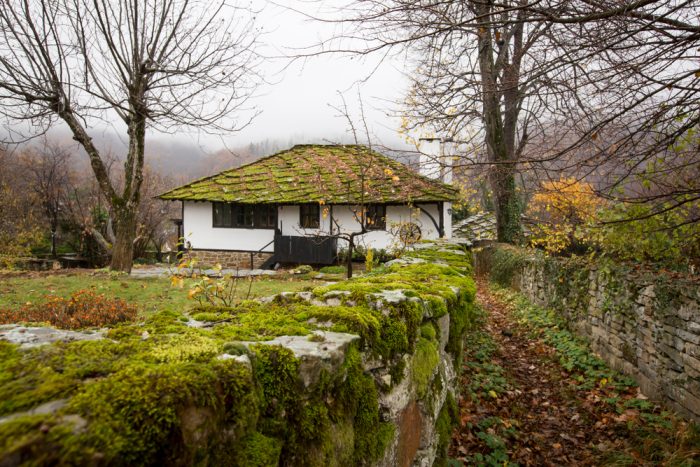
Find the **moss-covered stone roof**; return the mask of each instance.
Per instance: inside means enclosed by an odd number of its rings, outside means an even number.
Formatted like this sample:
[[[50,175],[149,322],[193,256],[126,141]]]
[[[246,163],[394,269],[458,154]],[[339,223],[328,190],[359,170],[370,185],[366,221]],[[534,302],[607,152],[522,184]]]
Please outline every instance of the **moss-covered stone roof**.
[[[328,204],[365,203],[397,203],[451,201],[456,199],[457,191],[449,185],[421,176],[405,165],[364,146],[352,145],[297,145],[288,150],[261,159],[255,162],[195,181],[161,194],[160,198],[169,200],[216,201],[244,203],[289,204],[316,202]]]

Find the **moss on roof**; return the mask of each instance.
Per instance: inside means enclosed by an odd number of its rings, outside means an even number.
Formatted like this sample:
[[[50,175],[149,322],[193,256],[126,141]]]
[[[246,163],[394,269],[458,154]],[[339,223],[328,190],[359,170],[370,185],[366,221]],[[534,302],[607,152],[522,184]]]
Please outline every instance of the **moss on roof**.
[[[350,145],[297,145],[290,149],[261,159],[255,162],[195,181],[161,194],[160,198],[168,200],[211,201],[237,202],[247,204],[260,203],[269,204],[318,202],[328,204],[434,202],[455,200],[458,191],[446,184],[421,176],[405,165],[364,146]],[[364,199],[361,193],[364,184]]]

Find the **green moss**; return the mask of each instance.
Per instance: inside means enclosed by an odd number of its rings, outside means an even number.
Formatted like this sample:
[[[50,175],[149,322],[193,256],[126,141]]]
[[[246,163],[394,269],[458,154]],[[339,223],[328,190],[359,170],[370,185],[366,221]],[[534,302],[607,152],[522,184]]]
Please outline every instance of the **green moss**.
[[[326,266],[319,269],[319,272],[326,274],[345,274],[347,271],[345,266]]]
[[[474,303],[462,301],[458,306],[453,308],[450,314],[450,325],[449,338],[446,347],[446,351],[452,355],[455,367],[458,371],[461,367],[463,347],[463,339],[465,331],[474,320],[474,316],[476,309]]]
[[[151,333],[169,334],[181,332],[187,328],[185,322],[188,320],[184,314],[170,310],[164,310],[153,314],[147,318],[144,327],[145,330]]]
[[[459,409],[452,392],[448,391],[446,399],[436,421],[435,428],[438,435],[438,444],[436,450],[436,458],[433,464],[434,467],[446,467],[448,464],[448,451],[452,438],[452,434],[453,428],[459,423]]]
[[[206,362],[221,352],[222,348],[220,343],[212,339],[193,329],[189,329],[185,332],[172,336],[154,338],[154,344],[150,350],[144,354],[144,360],[156,362]]]
[[[362,201],[369,203],[405,202],[409,198],[415,202],[448,201],[456,199],[458,193],[450,186],[417,174],[405,165],[363,146],[347,145],[298,145],[290,149],[246,165],[195,181],[160,195],[164,199],[201,200],[247,203],[296,203],[323,202],[327,204],[344,204]],[[364,179],[363,193],[359,193],[358,180],[361,174]],[[349,193],[348,186],[354,187]]]
[[[221,323],[209,328],[187,328],[188,315],[172,310],[161,310],[141,323],[120,326],[108,332],[108,340],[48,345],[26,351],[0,341],[0,416],[66,397],[69,404],[54,416],[21,417],[0,426],[8,436],[0,458],[21,448],[33,460],[50,459],[53,464],[90,464],[94,458],[106,463],[161,465],[178,459],[181,463],[220,465],[270,465],[280,462],[299,465],[368,464],[380,458],[394,435],[392,424],[380,423],[377,384],[372,376],[364,372],[360,351],[385,361],[395,386],[404,377],[406,358],[415,365],[414,382],[422,398],[444,382],[431,377],[438,362],[436,325],[431,320],[450,312],[451,336],[447,347],[452,349],[469,323],[474,294],[474,282],[452,266],[419,264],[391,266],[378,273],[314,291],[318,293],[350,291],[356,303],[345,302],[342,306],[316,306],[299,299],[275,303],[243,302],[232,308],[196,308],[192,315]],[[240,341],[263,341],[282,335],[309,335],[318,328],[361,335],[360,343],[352,346],[341,369],[333,374],[322,372],[314,387],[302,388],[298,375],[300,363],[289,349],[257,343],[248,350]],[[430,310],[415,300],[384,304],[381,311],[371,308],[366,295],[388,289],[402,289],[406,296],[428,301]],[[250,355],[252,368],[232,360],[217,360],[218,354]],[[79,432],[62,417],[78,415],[88,422],[88,429]]]
[[[463,249],[457,246],[448,245],[444,245],[438,248],[424,248],[406,252],[403,257],[417,258],[422,259],[430,263],[439,263],[446,264],[452,267],[456,268],[465,273],[471,273],[473,267],[471,255]]]
[[[417,397],[421,399],[426,396],[429,384],[432,377],[435,372],[439,362],[439,358],[437,342],[426,339],[421,336],[417,343],[412,365],[412,380],[415,386]]]
[[[233,372],[239,380],[234,384],[250,386],[250,375],[243,366],[234,362],[217,362],[216,366],[183,362],[154,364],[134,363],[104,379],[84,387],[82,392],[73,398],[69,406],[69,410],[80,414],[90,420],[90,430],[74,436],[80,445],[93,448],[102,453],[107,461],[118,461],[128,464],[153,464],[178,457],[178,447],[182,448],[182,442],[173,444],[172,435],[179,432],[180,410],[189,407],[211,408],[210,414],[215,415],[225,413],[225,403],[217,392],[218,377],[223,368],[239,366]],[[231,388],[226,388],[230,401],[237,392]]]
[[[360,352],[352,346],[348,351],[344,365],[344,370],[346,374],[346,382],[340,387],[339,400],[343,407],[345,412],[352,416],[355,435],[354,444],[353,465],[364,465],[380,458],[383,454],[386,447],[386,427],[382,428],[379,419],[378,394],[373,378],[363,371]],[[381,430],[383,437],[378,436]]]
[[[338,291],[350,292],[350,297],[355,300],[366,302],[368,295],[386,290],[412,290],[418,297],[430,300],[437,296],[442,298],[450,303],[456,302],[458,298],[452,288],[469,288],[473,281],[456,269],[445,265],[433,264],[412,264],[408,265],[396,264],[386,269],[386,273],[375,276],[363,276],[352,280],[314,289],[314,294],[319,297],[329,292]]]
[[[224,353],[231,355],[245,355],[249,353],[248,349],[243,343],[237,342],[231,342],[224,344],[223,349],[222,349]]]
[[[0,359],[0,415],[26,410],[48,401],[67,397],[74,393],[84,379],[100,377],[108,374],[124,364],[125,360],[135,352],[133,346],[104,340],[63,343],[21,351],[14,345],[0,341],[0,352],[4,355]]]
[[[446,301],[442,297],[428,296],[427,301],[430,305],[432,312],[432,318],[439,318],[447,314],[448,312]]]
[[[270,418],[270,424],[266,431],[275,434],[285,434],[284,426],[278,424],[285,409],[294,399],[296,394],[300,392],[300,385],[298,378],[299,361],[295,358],[292,351],[280,346],[255,345],[251,347],[254,355],[253,364],[256,381],[262,389],[262,401],[261,411],[265,416]]]
[[[425,337],[423,338],[430,340],[435,340],[437,337],[436,329],[434,323],[432,322],[427,322],[420,327],[421,333],[421,337]]]
[[[232,314],[226,313],[201,312],[197,313],[191,315],[192,319],[199,321],[210,322],[215,322],[219,321],[233,318]]]
[[[278,465],[282,447],[282,443],[277,439],[267,437],[254,431],[252,434],[243,440],[241,449],[236,454],[236,465],[255,467],[273,467]]]
[[[18,417],[0,425],[0,463],[7,465],[86,465],[94,464],[95,458],[101,454],[88,447],[82,447],[78,448],[69,441],[76,426],[68,422],[61,423],[57,418],[40,415]]]

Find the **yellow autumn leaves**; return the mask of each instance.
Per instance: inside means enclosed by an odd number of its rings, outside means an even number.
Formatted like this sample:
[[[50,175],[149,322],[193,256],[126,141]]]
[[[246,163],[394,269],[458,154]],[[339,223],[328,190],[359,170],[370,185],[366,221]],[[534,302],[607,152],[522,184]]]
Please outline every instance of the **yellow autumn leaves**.
[[[400,178],[394,174],[394,172],[389,168],[385,168],[384,171],[385,174],[391,178],[393,182],[397,182],[400,181]]]
[[[574,178],[562,178],[558,181],[543,182],[539,191],[535,193],[529,204],[527,215],[537,221],[532,230],[530,240],[532,244],[541,247],[551,254],[559,253],[579,243],[583,243],[589,240],[590,232],[586,227],[593,223],[597,212],[604,204],[602,199],[595,194],[593,188],[589,183],[579,181]]]

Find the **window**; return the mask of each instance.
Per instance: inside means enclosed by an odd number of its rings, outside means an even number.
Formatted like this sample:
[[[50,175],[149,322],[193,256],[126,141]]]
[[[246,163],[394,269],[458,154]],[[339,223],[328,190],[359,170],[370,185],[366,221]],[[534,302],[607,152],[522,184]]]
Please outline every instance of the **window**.
[[[233,205],[235,213],[235,222],[234,227],[245,228],[252,228],[254,225],[254,205]]]
[[[386,205],[368,205],[367,207],[365,219],[366,223],[366,228],[369,230],[384,230],[386,227]]]
[[[269,229],[273,229],[277,227],[277,206],[273,205],[260,205],[256,207],[255,216],[255,227],[258,228]]]
[[[309,204],[305,205],[300,205],[300,226],[303,228],[312,228],[316,229],[320,227],[320,205],[316,204]]]
[[[212,203],[213,209],[213,227],[226,228],[255,228],[268,229],[275,228],[277,224],[277,210],[276,206],[264,205],[249,205],[216,202]]]
[[[213,205],[213,227],[232,227],[232,205],[227,203],[214,202]]]

